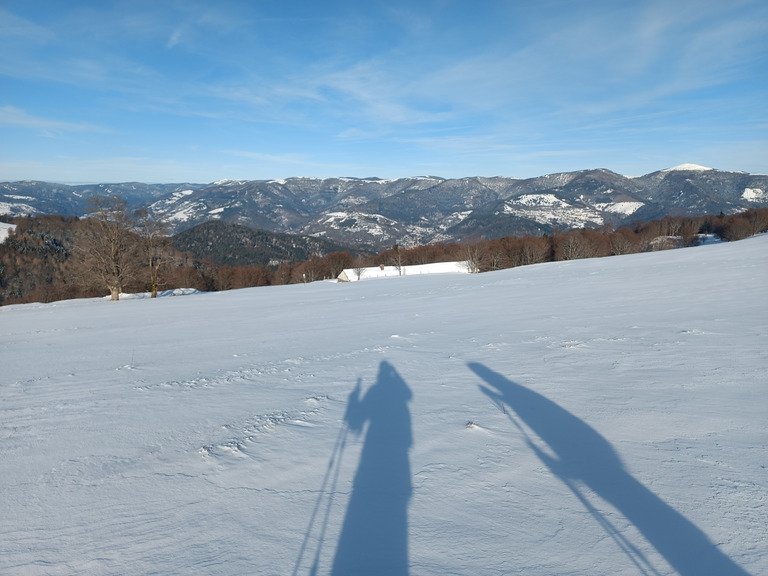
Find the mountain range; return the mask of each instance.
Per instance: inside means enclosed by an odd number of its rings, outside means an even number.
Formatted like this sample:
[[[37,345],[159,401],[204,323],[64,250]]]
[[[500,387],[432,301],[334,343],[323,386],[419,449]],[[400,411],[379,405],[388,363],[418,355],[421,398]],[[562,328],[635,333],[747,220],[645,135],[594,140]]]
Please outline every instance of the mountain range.
[[[369,178],[316,178],[300,177],[277,180],[223,180],[207,184],[149,184],[137,183],[69,185],[30,181],[0,183],[0,214],[13,216],[43,214],[84,215],[88,196],[117,194],[126,199],[131,207],[143,208],[162,215],[177,233],[213,219],[273,232],[313,236],[344,244],[380,248],[396,243],[404,245],[528,234],[538,235],[564,229],[616,226],[674,215],[730,214],[757,207],[768,206],[768,175],[721,171],[689,163],[636,177],[624,176],[605,169],[592,169],[523,179],[504,177],[475,177],[448,179],[431,176],[391,179]]]

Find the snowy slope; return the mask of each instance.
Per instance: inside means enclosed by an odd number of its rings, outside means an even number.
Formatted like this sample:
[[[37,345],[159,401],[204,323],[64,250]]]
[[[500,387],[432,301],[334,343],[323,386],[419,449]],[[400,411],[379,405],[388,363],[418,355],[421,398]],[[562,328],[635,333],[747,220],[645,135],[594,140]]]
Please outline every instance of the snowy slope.
[[[88,300],[0,307],[0,574],[349,574],[473,575],[762,574],[768,562],[766,518],[768,311],[765,289],[768,235],[739,242],[655,253],[539,265],[477,275],[422,275],[343,284],[322,283],[150,299]]]

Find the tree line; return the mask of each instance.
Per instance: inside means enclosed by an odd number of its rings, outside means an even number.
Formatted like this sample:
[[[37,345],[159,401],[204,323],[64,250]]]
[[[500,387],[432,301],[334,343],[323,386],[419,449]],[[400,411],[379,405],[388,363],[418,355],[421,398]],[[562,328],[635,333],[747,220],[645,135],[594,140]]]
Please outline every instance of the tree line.
[[[176,251],[170,246],[166,223],[144,210],[131,212],[125,200],[120,196],[96,197],[88,199],[89,217],[81,218],[49,215],[16,218],[11,221],[17,227],[0,247],[0,304],[35,302],[47,302],[64,299],[109,295],[116,301],[122,293],[132,291],[148,291],[155,297],[161,284],[178,285],[200,278],[203,263],[192,260],[187,254]]]
[[[768,230],[768,208],[759,208],[733,215],[712,215],[697,217],[669,217],[618,228],[564,230],[541,236],[509,236],[456,243],[440,243],[407,247],[396,245],[377,253],[354,254],[345,249],[313,254],[307,259],[268,264],[232,265],[196,256],[175,248],[166,223],[146,211],[131,212],[121,196],[90,198],[88,217],[80,218],[57,216],[20,217],[13,220],[17,228],[0,247],[0,305],[109,295],[117,300],[123,292],[148,292],[155,296],[160,289],[193,288],[203,291],[215,291],[260,286],[302,283],[335,278],[344,270],[386,265],[402,266],[452,261],[465,261],[469,272],[482,272],[544,262],[626,254],[696,245],[701,234],[714,234],[726,241],[734,241]]]
[[[400,266],[450,261],[463,261],[469,272],[483,272],[546,262],[610,256],[694,246],[700,241],[701,235],[712,234],[725,241],[739,240],[768,230],[768,208],[757,208],[733,215],[708,215],[697,217],[669,216],[659,219],[616,228],[609,226],[598,229],[571,229],[538,236],[531,235],[519,236],[510,235],[493,239],[478,239],[457,244],[434,244],[403,248],[397,246],[364,259],[362,265],[366,266],[391,265]]]

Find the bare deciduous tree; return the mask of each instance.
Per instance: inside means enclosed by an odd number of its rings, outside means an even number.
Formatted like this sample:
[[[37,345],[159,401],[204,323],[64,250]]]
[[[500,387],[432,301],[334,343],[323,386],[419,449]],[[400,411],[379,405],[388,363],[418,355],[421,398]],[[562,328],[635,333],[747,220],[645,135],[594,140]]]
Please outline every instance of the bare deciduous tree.
[[[547,260],[550,249],[549,241],[546,238],[540,237],[529,236],[522,239],[519,251],[519,256],[518,261],[520,265],[529,265],[544,262]]]
[[[391,257],[392,261],[392,265],[396,268],[399,276],[402,276],[403,272],[404,260],[404,256],[403,252],[398,244],[394,244]]]
[[[499,270],[505,268],[506,261],[506,257],[503,251],[494,247],[492,247],[487,250],[486,261],[487,259],[487,266],[489,270]]]
[[[464,265],[469,273],[479,273],[483,254],[483,250],[478,242],[473,244],[466,244],[462,246],[461,253],[461,258]]]
[[[579,230],[572,230],[565,234],[558,235],[555,247],[555,256],[556,260],[570,260],[594,257],[597,255],[595,247],[590,241],[586,234]]]
[[[352,269],[358,281],[360,280],[363,275],[365,271],[365,262],[362,257],[358,256],[355,260]]]
[[[144,208],[134,212],[135,228],[139,236],[139,242],[141,253],[147,269],[151,297],[156,299],[160,277],[161,267],[169,263],[167,248],[169,244],[168,237],[168,223]]]
[[[609,243],[610,255],[625,255],[633,252],[633,241],[631,233],[625,230],[613,232],[609,234]]]
[[[350,267],[353,263],[353,258],[348,252],[342,251],[336,251],[328,254],[325,258],[326,264],[328,268],[328,273],[330,278],[337,278],[343,270]]]
[[[292,278],[294,265],[290,262],[282,262],[280,264],[275,272],[273,279],[273,283],[276,285],[282,285],[289,284]]]
[[[700,227],[700,222],[692,218],[685,218],[682,222],[680,233],[683,245],[686,247],[697,245],[699,241],[698,235]]]
[[[668,216],[663,218],[661,222],[661,229],[667,236],[676,237],[680,235],[683,224],[681,218]]]
[[[124,286],[135,277],[138,267],[138,249],[136,236],[132,230],[133,224],[127,209],[127,202],[119,195],[91,197],[87,203],[89,225],[83,231],[78,239],[76,247],[81,256],[82,269],[88,283],[98,283],[108,289],[112,300],[118,300]]]
[[[755,235],[768,229],[768,209],[764,208],[760,209],[753,209],[749,210],[744,214],[750,224],[751,230],[751,234]]]

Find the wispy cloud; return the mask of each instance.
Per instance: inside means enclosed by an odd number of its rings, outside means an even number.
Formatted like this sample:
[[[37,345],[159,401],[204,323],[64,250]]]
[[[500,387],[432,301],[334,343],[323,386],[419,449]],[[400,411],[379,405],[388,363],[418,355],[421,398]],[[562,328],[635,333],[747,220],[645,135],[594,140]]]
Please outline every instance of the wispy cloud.
[[[301,155],[297,154],[273,154],[255,151],[239,150],[225,150],[224,153],[236,156],[274,164],[282,164],[303,165],[307,163],[307,159]]]
[[[0,124],[14,125],[41,131],[50,135],[65,132],[90,132],[107,133],[111,130],[86,122],[79,123],[58,120],[34,116],[21,109],[11,106],[4,106],[0,108]]]
[[[181,30],[175,30],[171,35],[166,45],[167,48],[170,49],[178,45],[182,34]]]
[[[21,40],[27,44],[48,42],[53,40],[55,36],[48,28],[34,23],[7,10],[0,7],[0,38],[5,39],[10,39]]]

